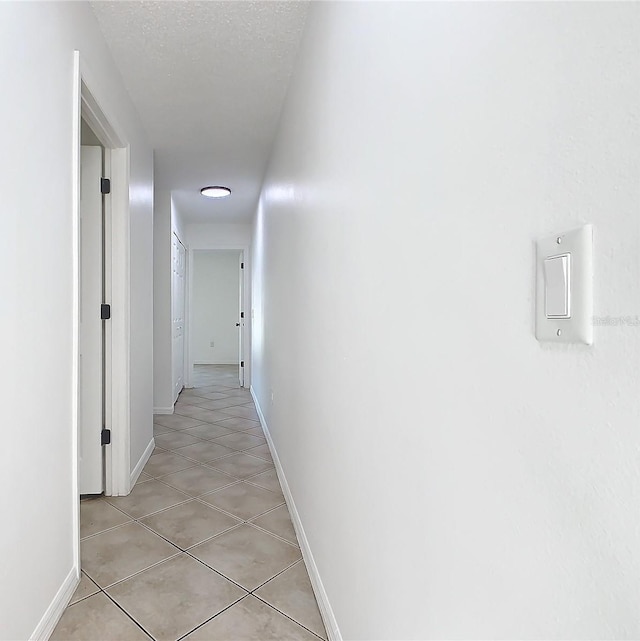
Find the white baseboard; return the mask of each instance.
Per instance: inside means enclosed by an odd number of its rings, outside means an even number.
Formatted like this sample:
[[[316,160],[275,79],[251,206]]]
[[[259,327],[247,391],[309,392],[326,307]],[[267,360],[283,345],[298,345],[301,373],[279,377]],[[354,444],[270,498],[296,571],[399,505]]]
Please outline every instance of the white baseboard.
[[[174,413],[174,406],[169,406],[171,407],[160,407],[158,408],[154,407],[153,413],[159,415],[170,415]]]
[[[71,570],[63,582],[51,603],[40,621],[33,632],[29,637],[30,641],[46,641],[52,634],[70,601],[80,581],[80,574],[79,569],[75,563]]]
[[[251,386],[250,391],[270,450],[285,499],[298,540],[316,599],[329,641],[342,641],[342,637],[334,614],[324,587],[307,538],[276,450],[265,418],[255,394],[254,390]]]
[[[144,467],[148,461],[152,454],[155,447],[155,439],[152,437],[150,442],[136,465],[132,471],[130,477],[130,487],[132,490],[141,473]]]

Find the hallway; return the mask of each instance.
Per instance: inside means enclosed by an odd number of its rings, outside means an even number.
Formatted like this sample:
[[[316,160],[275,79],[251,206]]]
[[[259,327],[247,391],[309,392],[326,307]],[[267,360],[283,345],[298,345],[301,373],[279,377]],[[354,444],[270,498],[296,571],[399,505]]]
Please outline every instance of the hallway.
[[[130,496],[88,499],[81,502],[81,529],[82,581],[51,639],[62,641],[137,640],[177,641],[289,639],[311,641],[326,636],[273,464],[249,391],[233,386],[238,366],[198,366],[195,379],[208,386],[182,391],[174,415],[156,415],[154,429],[157,446]]]
[[[4,271],[1,322],[7,411],[3,417],[1,538],[0,641],[313,639],[385,641],[440,639],[640,639],[640,91],[640,2],[409,2],[54,0],[0,3],[3,141]],[[200,293],[195,266],[208,251],[238,256],[232,314],[199,330],[193,303]],[[182,391],[192,363],[245,363],[241,388],[237,367],[197,368],[198,388]],[[94,157],[96,174],[83,170],[83,158]]]

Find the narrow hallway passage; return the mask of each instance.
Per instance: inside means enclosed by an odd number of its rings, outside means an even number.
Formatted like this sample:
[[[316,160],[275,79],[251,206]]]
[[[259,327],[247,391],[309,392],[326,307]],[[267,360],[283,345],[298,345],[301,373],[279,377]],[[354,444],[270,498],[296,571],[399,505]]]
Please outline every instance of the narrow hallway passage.
[[[136,640],[177,641],[293,639],[311,641],[326,636],[272,460],[249,392],[234,384],[238,367],[216,366],[200,369],[195,380],[208,386],[182,391],[173,415],[156,415],[154,429],[157,446],[130,496],[86,499],[81,502],[81,529],[82,581],[51,639],[61,641]]]

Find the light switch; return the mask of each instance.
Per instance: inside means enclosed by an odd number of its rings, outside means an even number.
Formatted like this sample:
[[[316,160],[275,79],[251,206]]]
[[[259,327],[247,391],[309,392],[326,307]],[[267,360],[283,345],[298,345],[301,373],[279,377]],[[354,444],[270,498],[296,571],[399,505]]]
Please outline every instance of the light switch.
[[[547,318],[570,318],[570,279],[571,257],[570,253],[549,257],[544,260],[545,296],[545,312]]]
[[[538,341],[558,343],[580,343],[589,345],[593,344],[593,228],[588,224],[573,230],[562,232],[536,240],[536,321],[535,330]]]

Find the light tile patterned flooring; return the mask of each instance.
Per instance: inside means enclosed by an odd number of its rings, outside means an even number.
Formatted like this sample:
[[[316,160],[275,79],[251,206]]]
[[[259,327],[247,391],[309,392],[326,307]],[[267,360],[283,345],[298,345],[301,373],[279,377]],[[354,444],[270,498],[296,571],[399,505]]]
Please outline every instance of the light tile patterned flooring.
[[[130,496],[85,499],[81,503],[81,583],[51,638],[55,641],[119,641],[140,640],[173,641],[318,640],[326,635],[275,470],[250,394],[237,386],[237,366],[198,366],[197,380],[208,385],[181,393],[174,415],[155,416],[156,448]]]

